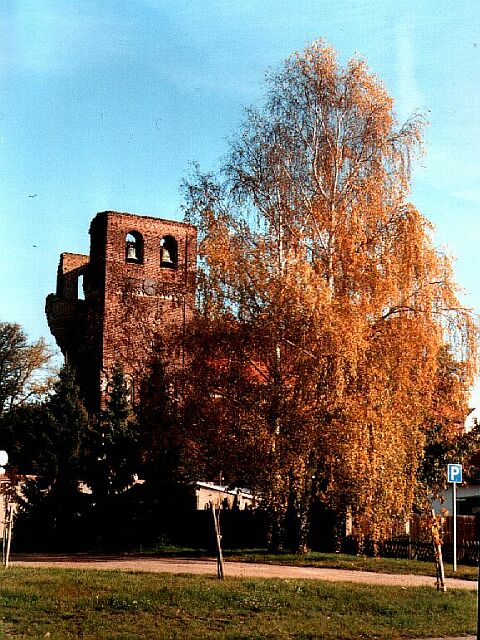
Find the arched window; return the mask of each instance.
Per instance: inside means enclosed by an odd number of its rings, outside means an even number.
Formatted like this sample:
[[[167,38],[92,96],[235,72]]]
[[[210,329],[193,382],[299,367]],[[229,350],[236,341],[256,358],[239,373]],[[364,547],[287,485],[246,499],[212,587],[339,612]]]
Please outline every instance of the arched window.
[[[131,231],[126,235],[125,248],[125,258],[126,262],[131,263],[143,264],[143,238],[140,233],[135,231]]]
[[[161,267],[169,268],[173,269],[177,267],[178,261],[178,249],[177,242],[173,236],[167,235],[162,238],[160,242],[160,261]]]

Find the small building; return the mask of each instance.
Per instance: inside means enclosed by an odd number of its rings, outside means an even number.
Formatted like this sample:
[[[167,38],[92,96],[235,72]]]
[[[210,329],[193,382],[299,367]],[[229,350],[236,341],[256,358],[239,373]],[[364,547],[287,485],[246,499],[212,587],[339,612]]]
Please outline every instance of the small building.
[[[474,407],[476,408],[471,408],[467,417],[464,424],[466,434],[469,433],[476,425],[480,423],[480,407]]]
[[[204,510],[209,508],[212,502],[217,508],[236,509],[242,510],[247,509],[253,509],[256,505],[255,496],[245,489],[239,488],[230,489],[225,486],[216,485],[213,483],[196,481],[198,482],[193,483],[197,510]]]
[[[460,515],[476,515],[480,513],[480,484],[468,484],[457,485],[456,491],[457,497],[457,513]],[[443,510],[452,516],[453,512],[453,489],[451,483],[448,488],[441,494],[441,500],[434,500],[433,505],[437,514]]]

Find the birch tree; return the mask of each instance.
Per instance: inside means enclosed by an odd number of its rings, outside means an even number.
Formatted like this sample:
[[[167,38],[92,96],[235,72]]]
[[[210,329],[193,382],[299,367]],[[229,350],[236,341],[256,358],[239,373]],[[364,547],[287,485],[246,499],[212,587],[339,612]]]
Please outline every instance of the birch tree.
[[[52,386],[52,377],[47,370],[47,366],[52,357],[52,352],[42,339],[29,344],[26,334],[19,325],[14,323],[0,322],[0,414],[26,402],[34,398],[42,398]]]
[[[272,516],[272,546],[280,546],[286,515],[292,513],[297,525],[297,548],[305,546],[310,501],[315,494],[342,514],[348,508],[353,514],[355,531],[377,538],[384,535],[392,521],[406,517],[411,509],[424,442],[423,423],[430,409],[439,351],[448,345],[462,366],[465,385],[470,385],[476,364],[474,325],[470,313],[459,305],[450,260],[434,248],[430,224],[408,200],[411,162],[421,149],[423,118],[416,114],[400,127],[396,121],[391,97],[361,59],[355,57],[342,67],[331,47],[319,40],[286,60],[282,68],[268,77],[268,94],[261,109],[247,111],[244,127],[233,142],[220,176],[202,174],[198,169],[185,185],[187,221],[197,224],[200,236],[199,309],[190,347],[193,366],[189,382],[191,450],[205,456],[215,434],[216,464],[243,473],[260,493]]]

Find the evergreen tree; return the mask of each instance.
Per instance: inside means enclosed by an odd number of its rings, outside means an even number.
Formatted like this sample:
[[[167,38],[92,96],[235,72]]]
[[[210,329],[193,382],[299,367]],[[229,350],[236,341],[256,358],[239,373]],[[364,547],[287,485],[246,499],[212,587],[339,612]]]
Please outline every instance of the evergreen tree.
[[[82,527],[88,507],[89,497],[81,491],[80,483],[83,478],[84,458],[84,444],[89,425],[89,418],[79,394],[72,371],[68,366],[64,366],[60,372],[51,397],[46,405],[41,436],[37,439],[38,447],[32,458],[32,471],[37,477],[28,481],[23,490],[17,527],[22,537],[31,540],[33,532],[40,546],[49,546],[55,548],[76,545],[82,540]]]
[[[178,414],[178,402],[173,393],[173,382],[169,385],[166,378],[165,371],[161,358],[156,358],[151,362],[149,372],[144,380],[142,391],[142,402],[138,410],[138,417],[142,443],[142,475],[149,483],[155,486],[177,482],[184,479],[180,452],[185,444],[182,423]],[[175,374],[171,371],[170,381],[175,379]]]
[[[141,466],[140,473],[145,482],[136,495],[140,525],[143,531],[142,539],[145,544],[155,544],[160,540],[183,541],[185,531],[191,524],[190,513],[194,505],[191,492],[187,480],[196,478],[184,462],[189,450],[189,443],[185,438],[184,415],[188,410],[188,406],[177,395],[181,385],[179,371],[173,366],[166,372],[164,363],[173,360],[165,354],[166,345],[164,341],[162,348],[157,348],[157,356],[151,360],[148,374],[144,379],[141,392],[142,401],[138,408],[138,419],[141,436]]]
[[[90,426],[88,440],[87,483],[92,490],[95,503],[102,504],[110,498],[123,492],[133,483],[134,477],[138,469],[138,428],[131,409],[122,365],[117,362],[114,366],[110,383],[106,408],[100,415],[95,423]]]
[[[49,430],[50,418],[47,407],[46,402],[36,402],[14,407],[0,416],[0,438],[1,448],[7,451],[9,456],[8,468],[10,474],[34,474],[45,465],[43,458],[49,455],[45,448],[46,434]]]

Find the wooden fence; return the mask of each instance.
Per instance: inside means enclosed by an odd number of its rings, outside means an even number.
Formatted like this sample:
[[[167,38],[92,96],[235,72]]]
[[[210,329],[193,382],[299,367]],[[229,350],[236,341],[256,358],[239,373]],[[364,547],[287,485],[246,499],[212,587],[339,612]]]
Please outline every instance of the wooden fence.
[[[350,537],[346,539],[342,549],[346,553],[357,555],[375,556],[426,561],[433,562],[435,557],[433,543],[413,538],[409,536],[381,541],[360,540]],[[480,541],[457,542],[457,563],[475,566],[479,563],[480,547]],[[453,562],[453,543],[443,543],[442,548],[444,562]]]
[[[343,549],[346,553],[361,554],[372,556],[389,557],[405,559],[413,559],[434,562],[434,550],[427,520],[418,516],[411,520],[409,535],[396,536],[386,540],[378,541],[348,537],[345,541]],[[457,516],[457,563],[476,566],[479,562],[480,550],[479,522],[476,516]],[[443,542],[442,547],[443,557],[446,562],[453,562],[453,516],[448,516],[444,519],[442,535]]]

